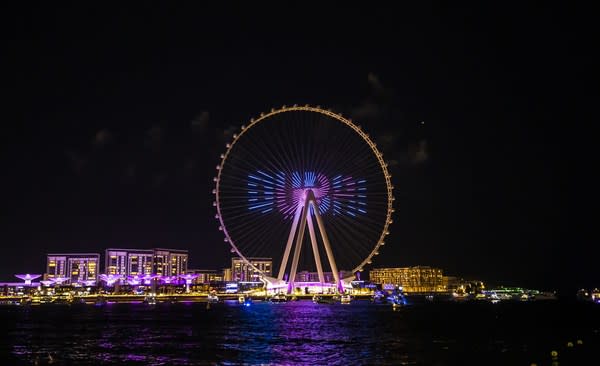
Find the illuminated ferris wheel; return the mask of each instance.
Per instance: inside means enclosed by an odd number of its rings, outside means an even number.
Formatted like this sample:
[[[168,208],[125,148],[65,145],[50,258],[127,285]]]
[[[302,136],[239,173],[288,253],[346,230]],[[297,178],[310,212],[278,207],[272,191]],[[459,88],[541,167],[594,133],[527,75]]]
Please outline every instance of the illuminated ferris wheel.
[[[216,217],[233,252],[258,272],[271,284],[284,283],[291,292],[298,271],[316,270],[319,285],[330,282],[339,290],[358,271],[362,271],[384,244],[391,218],[393,201],[391,179],[382,155],[367,134],[350,120],[336,113],[316,107],[296,106],[270,110],[241,128],[221,156],[215,190]],[[273,276],[269,276],[251,263],[253,257],[268,257],[273,259]],[[328,271],[334,281],[326,281]]]

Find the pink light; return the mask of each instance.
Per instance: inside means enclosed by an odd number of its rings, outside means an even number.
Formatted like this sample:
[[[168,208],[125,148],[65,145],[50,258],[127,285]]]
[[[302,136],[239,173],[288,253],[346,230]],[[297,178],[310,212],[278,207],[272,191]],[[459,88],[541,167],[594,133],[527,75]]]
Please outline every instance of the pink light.
[[[25,285],[30,286],[31,286],[33,280],[38,278],[42,276],[38,274],[32,274],[34,275],[28,274],[17,274],[14,276],[25,281]]]
[[[51,279],[52,282],[59,285],[69,280],[69,278],[63,277],[59,277]]]

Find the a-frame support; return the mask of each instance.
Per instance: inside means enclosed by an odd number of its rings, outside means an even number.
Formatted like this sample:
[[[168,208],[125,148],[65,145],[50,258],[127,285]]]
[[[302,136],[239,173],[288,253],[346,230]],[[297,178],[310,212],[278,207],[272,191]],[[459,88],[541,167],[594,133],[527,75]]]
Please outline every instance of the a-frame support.
[[[305,198],[303,204],[296,209],[292,226],[287,242],[279,272],[278,279],[282,281],[295,237],[295,245],[288,282],[288,293],[292,292],[294,288],[294,282],[298,267],[298,263],[305,231],[308,226],[313,253],[316,263],[319,280],[323,285],[324,281],[324,276],[317,243],[316,235],[312,218],[312,213],[315,216],[321,237],[323,241],[328,260],[336,283],[336,288],[341,292],[341,284],[337,267],[326,231],[321,217],[316,199],[312,190],[308,189],[305,192]]]

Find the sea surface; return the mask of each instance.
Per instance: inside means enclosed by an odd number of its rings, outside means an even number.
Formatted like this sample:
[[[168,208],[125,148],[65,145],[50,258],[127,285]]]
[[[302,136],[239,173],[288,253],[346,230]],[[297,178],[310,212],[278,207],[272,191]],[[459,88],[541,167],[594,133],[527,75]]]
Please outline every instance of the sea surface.
[[[484,302],[415,304],[394,310],[388,305],[379,305],[366,301],[356,301],[351,304],[314,304],[308,300],[276,304],[258,302],[246,307],[233,302],[211,304],[210,309],[204,303],[148,304],[111,304],[101,307],[90,305],[47,305],[24,307],[0,306],[0,365],[258,365],[527,365],[559,365],[600,364],[600,304],[558,300],[554,301],[488,303]],[[559,354],[553,358],[551,351]]]

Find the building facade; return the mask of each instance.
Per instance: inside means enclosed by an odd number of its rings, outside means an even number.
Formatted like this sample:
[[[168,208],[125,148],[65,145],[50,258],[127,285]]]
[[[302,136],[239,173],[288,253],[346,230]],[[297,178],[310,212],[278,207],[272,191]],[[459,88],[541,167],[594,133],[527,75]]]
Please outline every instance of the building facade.
[[[186,274],[188,262],[188,250],[156,248],[152,249],[130,249],[110,248],[106,249],[105,260],[105,271],[107,275],[140,276],[149,275],[176,276]]]
[[[105,272],[109,275],[121,275],[125,276],[144,275],[148,275],[152,274],[152,267],[153,251],[150,249],[124,249],[108,248],[105,252]]]
[[[232,269],[230,268],[224,268],[223,271],[223,280],[226,281],[232,281],[233,276],[232,273]]]
[[[392,268],[378,268],[370,271],[370,279],[373,283],[380,284],[385,288],[398,286],[403,288],[404,292],[409,293],[418,293],[441,292],[447,291],[447,278],[444,277],[441,269],[427,266],[416,266],[414,267]]]
[[[231,280],[241,282],[260,282],[260,274],[254,268],[239,257],[232,258],[231,273]],[[272,276],[272,258],[266,258],[251,257],[247,258],[249,262],[268,276]]]
[[[98,281],[100,254],[96,253],[51,253],[47,255],[47,279],[52,280],[57,280],[66,279],[65,283],[81,283],[89,281]]]
[[[318,272],[301,271],[296,274],[295,278],[295,282],[309,282],[318,283],[319,281]],[[324,283],[335,283],[335,279],[332,272],[323,272]],[[339,278],[341,279],[345,278],[350,274],[344,271],[339,271]]]
[[[223,280],[223,275],[216,270],[198,269],[188,269],[186,274],[192,274],[198,276],[194,279],[193,283],[200,284],[207,284],[217,282]]]

